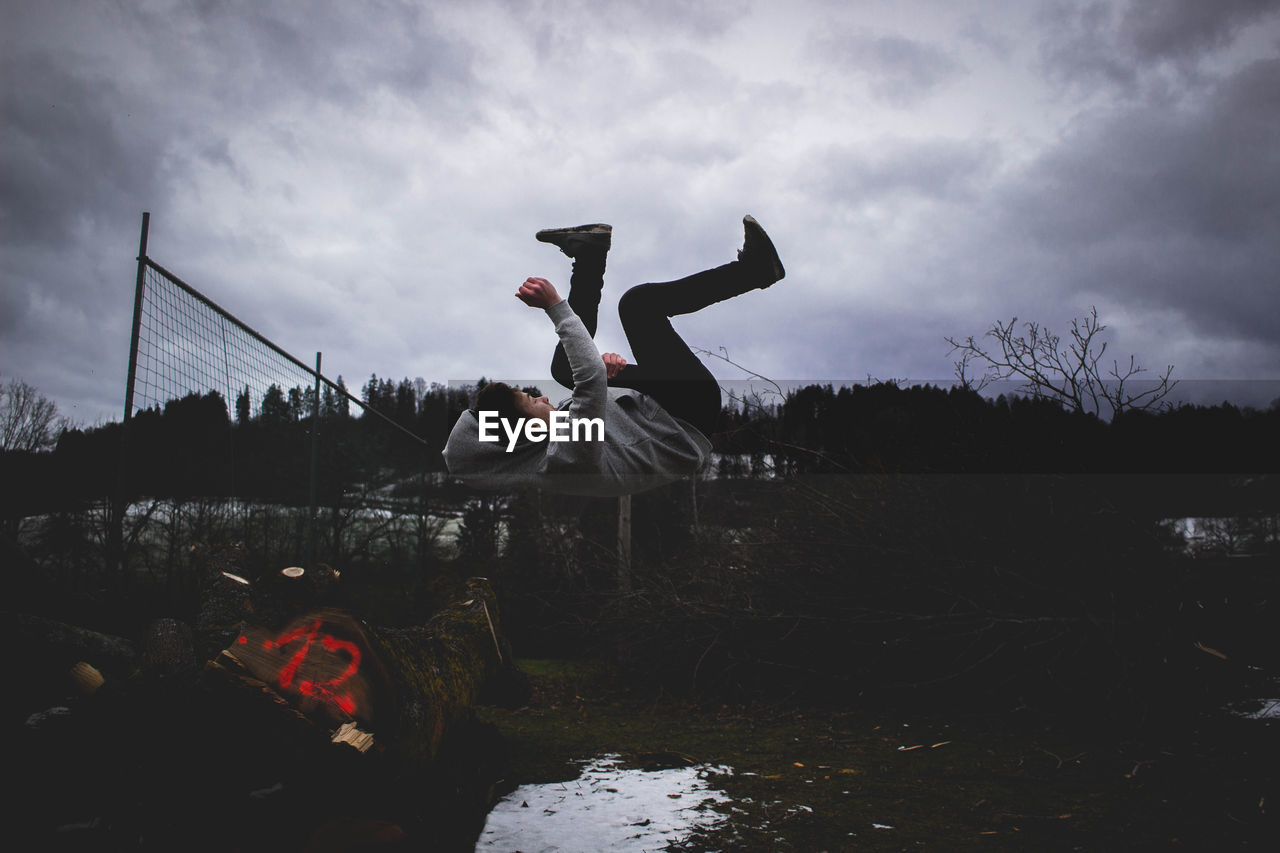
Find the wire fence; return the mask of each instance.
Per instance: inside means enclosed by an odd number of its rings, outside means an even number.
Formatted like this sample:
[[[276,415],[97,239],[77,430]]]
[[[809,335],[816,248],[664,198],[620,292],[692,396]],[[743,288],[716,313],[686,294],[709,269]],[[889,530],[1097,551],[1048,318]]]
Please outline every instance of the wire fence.
[[[291,391],[302,397],[310,387],[315,398],[308,398],[309,407],[292,406],[297,414],[318,414],[324,387],[333,405],[348,413],[350,404],[423,445],[427,441],[351,394],[345,386],[320,374],[320,352],[314,369],[258,332],[146,255],[149,214],[144,212],[124,417],[126,422],[140,410],[164,404],[190,394],[218,393],[230,407],[232,401],[248,400],[249,408],[236,414],[261,415],[263,403],[278,391],[286,396]]]
[[[340,376],[336,382],[321,374],[321,352],[310,367],[147,256],[148,214],[143,213],[119,473],[110,536],[116,563],[123,573],[129,548],[125,530],[133,505],[144,497],[166,501],[219,498],[245,516],[263,517],[262,507],[271,504],[280,529],[261,537],[296,543],[277,559],[316,562],[320,505],[332,508],[352,504],[352,492],[358,492],[362,510],[376,502],[378,514],[393,506],[399,515],[419,515],[419,528],[426,531],[425,500],[391,495],[393,484],[425,480],[426,439],[348,391]],[[343,464],[357,445],[371,462],[358,467]],[[385,472],[394,483],[375,483],[369,471]],[[329,554],[343,550],[336,533],[329,537]]]
[[[250,416],[260,416],[263,402],[274,385],[286,394],[293,389],[313,389],[317,373],[283,352],[149,259],[145,260],[144,281],[135,354],[136,367],[128,418],[152,406],[160,406],[188,395],[218,392],[229,407],[239,400],[248,400]]]

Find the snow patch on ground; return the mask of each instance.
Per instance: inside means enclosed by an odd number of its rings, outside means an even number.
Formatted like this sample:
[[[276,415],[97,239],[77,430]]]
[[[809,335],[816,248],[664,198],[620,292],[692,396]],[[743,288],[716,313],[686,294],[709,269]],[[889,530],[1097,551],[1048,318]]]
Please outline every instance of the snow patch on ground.
[[[499,802],[491,812],[477,844],[476,851],[520,851],[524,853],[567,853],[579,851],[609,851],[613,853],[632,851],[656,851],[688,837],[693,830],[710,828],[726,819],[715,807],[730,802],[725,793],[712,787],[706,778],[712,773],[727,774],[730,768],[701,766],[653,771],[623,769],[618,755],[604,755],[585,764],[578,780],[520,787]]]

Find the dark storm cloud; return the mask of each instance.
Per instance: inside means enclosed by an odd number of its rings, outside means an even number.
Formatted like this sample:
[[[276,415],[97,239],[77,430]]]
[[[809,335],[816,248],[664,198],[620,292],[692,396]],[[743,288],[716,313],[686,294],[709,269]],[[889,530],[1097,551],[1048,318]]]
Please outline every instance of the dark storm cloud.
[[[1145,236],[1180,233],[1231,242],[1243,240],[1273,225],[1280,188],[1280,156],[1274,143],[1280,128],[1280,59],[1257,63],[1223,82],[1202,107],[1179,110],[1151,107],[1116,112],[1101,120],[1081,120],[1042,162],[1024,190],[1041,208],[1029,224],[1040,229],[1039,236],[1087,243],[1127,234]]]
[[[1047,35],[1040,47],[1041,64],[1047,77],[1064,85],[1074,85],[1087,90],[1100,83],[1127,87],[1133,84],[1137,75],[1134,58],[1118,49],[1113,40],[1113,5],[1100,2],[1083,5],[1060,2],[1054,4],[1046,11],[1044,29]]]
[[[1202,99],[1177,108],[1140,107],[1082,119],[1009,190],[1006,229],[1012,239],[1024,236],[1069,260],[1079,285],[1114,295],[1135,306],[1173,308],[1185,314],[1192,328],[1272,343],[1280,339],[1280,291],[1273,285],[1280,258],[1280,153],[1280,59],[1254,63],[1222,81]]]
[[[180,80],[201,81],[215,98],[227,105],[250,110],[300,96],[328,104],[357,105],[383,89],[414,97],[433,89],[462,86],[470,82],[470,54],[461,44],[438,33],[427,6],[402,0],[377,0],[359,3],[245,3],[191,2],[185,15],[171,10],[139,11],[138,24],[155,50],[171,55]]]
[[[192,260],[224,249],[213,268],[231,276],[230,267],[256,264],[256,278],[269,264],[287,262],[281,231],[301,238],[299,221],[253,224],[265,199],[278,209],[299,179],[332,186],[333,176],[298,165],[290,176],[277,178],[262,166],[262,147],[274,145],[280,162],[301,164],[317,150],[336,153],[326,166],[374,187],[364,153],[344,134],[392,102],[430,113],[437,126],[468,120],[475,108],[469,43],[439,31],[428,5],[386,1],[357,4],[331,3],[21,4],[5,11],[8,32],[0,36],[0,116],[5,140],[0,147],[0,324],[0,367],[54,397],[66,414],[88,421],[119,410],[128,335],[137,229],[142,210],[153,210],[152,254],[202,283],[218,282]],[[307,313],[275,283],[254,293],[288,301],[287,317]],[[181,226],[188,209],[198,222],[196,234]],[[264,309],[242,299],[236,306],[261,317]]]
[[[139,211],[162,200],[198,161],[216,164],[234,178],[238,170],[226,134],[258,123],[281,144],[289,145],[290,114],[319,105],[356,110],[381,91],[417,100],[430,90],[440,96],[430,105],[446,114],[450,105],[466,110],[459,92],[471,79],[467,49],[435,32],[428,15],[418,4],[384,1],[358,4],[186,3],[175,9],[102,7],[87,26],[99,37],[86,44],[71,30],[65,10],[57,4],[40,4],[21,11],[27,39],[6,39],[0,91],[0,119],[5,125],[5,143],[0,148],[0,241],[30,249],[61,246],[72,239],[72,230],[101,219],[136,218]]]
[[[5,142],[0,148],[0,244],[28,248],[35,246],[64,247],[75,238],[75,230],[96,219],[115,215],[123,199],[152,197],[157,185],[155,169],[160,150],[150,135],[141,132],[132,124],[133,104],[112,80],[96,75],[76,76],[43,52],[21,57],[8,56],[0,66],[0,75],[6,81],[0,89],[0,119],[5,129]]]
[[[164,192],[159,166],[163,156],[163,136],[146,127],[144,105],[116,79],[96,67],[74,67],[44,45],[8,43],[0,70],[0,119],[4,128],[4,143],[0,147],[0,309],[0,360],[5,370],[57,398],[63,413],[78,420],[97,420],[98,401],[120,394],[117,384],[104,391],[101,364],[124,361],[123,333],[114,333],[113,321],[127,330],[129,278],[139,212]],[[116,249],[99,255],[101,244]]]
[[[1008,60],[1013,54],[1017,41],[1012,37],[1000,33],[996,31],[980,18],[974,17],[965,22],[959,31],[959,35],[966,40],[983,48],[1003,60]]]
[[[6,127],[0,150],[0,368],[60,400],[113,414],[121,407],[140,211],[152,210],[151,255],[294,354],[323,349],[326,367],[356,385],[371,373],[442,380],[532,363],[544,369],[547,327],[513,301],[505,282],[518,273],[567,277],[562,257],[530,238],[537,228],[598,219],[615,223],[610,285],[674,277],[733,257],[743,212],[758,215],[784,250],[790,276],[781,288],[680,321],[695,344],[729,347],[755,369],[790,377],[949,376],[945,335],[975,334],[1013,313],[1061,328],[1096,299],[1127,350],[1163,362],[1162,334],[1187,335],[1185,351],[1215,348],[1225,376],[1254,370],[1275,311],[1263,282],[1277,263],[1276,71],[1268,62],[1242,68],[1276,43],[1264,4],[1173,2],[1057,5],[1055,19],[1038,18],[1021,4],[955,3],[692,3],[670,0],[271,2],[0,3],[13,8],[0,35],[0,116]],[[612,314],[601,329],[619,352],[626,342]],[[494,322],[511,324],[498,347],[485,343]]]
[[[990,174],[998,158],[998,150],[993,144],[978,140],[959,140],[925,139],[921,140],[881,140],[874,144],[835,146],[815,155],[808,190],[841,205],[855,205],[892,199],[913,198],[943,201],[959,201],[973,198]]]
[[[1126,9],[1119,24],[1119,43],[1132,47],[1143,59],[1194,60],[1207,52],[1224,46],[1231,42],[1242,28],[1264,17],[1280,11],[1280,4],[1273,0],[1215,0],[1209,3],[1202,0],[1133,0]]]
[[[621,39],[623,43],[633,43],[638,39],[653,39],[655,43],[670,43],[673,39],[689,38],[702,41],[719,38],[742,18],[747,11],[739,0],[703,0],[694,4],[683,0],[631,0],[625,3],[609,3],[598,0],[558,0],[554,3],[509,4],[505,10],[528,35],[538,57],[543,60],[566,58]]]
[[[10,335],[19,327],[19,319],[24,309],[25,295],[16,288],[5,287],[0,287],[0,338]]]
[[[871,93],[878,101],[900,108],[917,106],[943,85],[965,71],[965,67],[947,51],[935,45],[895,34],[877,35],[860,30],[837,30],[822,33],[813,37],[813,49],[816,56],[845,71],[853,71],[864,77]]]
[[[1047,37],[1041,47],[1041,60],[1049,77],[1067,85],[1088,87],[1100,82],[1131,89],[1139,85],[1146,70],[1164,63],[1172,66],[1185,80],[1197,76],[1197,63],[1207,54],[1229,45],[1243,28],[1280,12],[1280,4],[1274,0],[1133,0],[1124,4],[1105,2],[1050,4],[1045,15]]]

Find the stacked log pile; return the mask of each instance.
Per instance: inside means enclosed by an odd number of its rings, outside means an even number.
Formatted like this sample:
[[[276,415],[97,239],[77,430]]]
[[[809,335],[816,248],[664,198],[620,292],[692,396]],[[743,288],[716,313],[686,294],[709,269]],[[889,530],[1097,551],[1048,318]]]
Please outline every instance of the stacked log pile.
[[[494,701],[493,685],[505,685],[503,698],[519,703],[523,683],[501,631],[497,603],[488,581],[473,577],[458,600],[413,628],[370,625],[336,603],[339,574],[329,567],[289,568],[278,577],[250,584],[226,565],[214,562],[194,626],[172,618],[155,619],[137,642],[22,614],[0,613],[0,641],[33,651],[25,657],[28,670],[54,674],[30,696],[54,696],[59,678],[66,697],[22,719],[17,772],[25,776],[20,823],[38,844],[83,837],[75,846],[88,849],[128,849],[164,841],[182,849],[342,849],[430,833],[435,849],[466,849],[480,829],[501,759],[501,739],[474,722],[474,705]]]

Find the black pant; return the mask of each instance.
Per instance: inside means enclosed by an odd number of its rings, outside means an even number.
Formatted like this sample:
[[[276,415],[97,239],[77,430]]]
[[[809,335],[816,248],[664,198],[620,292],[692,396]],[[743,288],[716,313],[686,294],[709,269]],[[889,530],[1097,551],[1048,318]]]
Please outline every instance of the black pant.
[[[625,366],[608,384],[613,387],[629,388],[651,396],[670,413],[708,434],[715,429],[721,406],[720,389],[717,380],[674,330],[669,317],[693,312],[759,286],[751,282],[740,262],[734,262],[673,281],[635,285],[624,293],[618,303],[619,317],[636,363]],[[602,254],[581,255],[574,261],[568,302],[592,336],[596,333],[606,257]],[[573,388],[572,373],[563,347],[558,343],[551,364],[551,375],[559,384]]]

